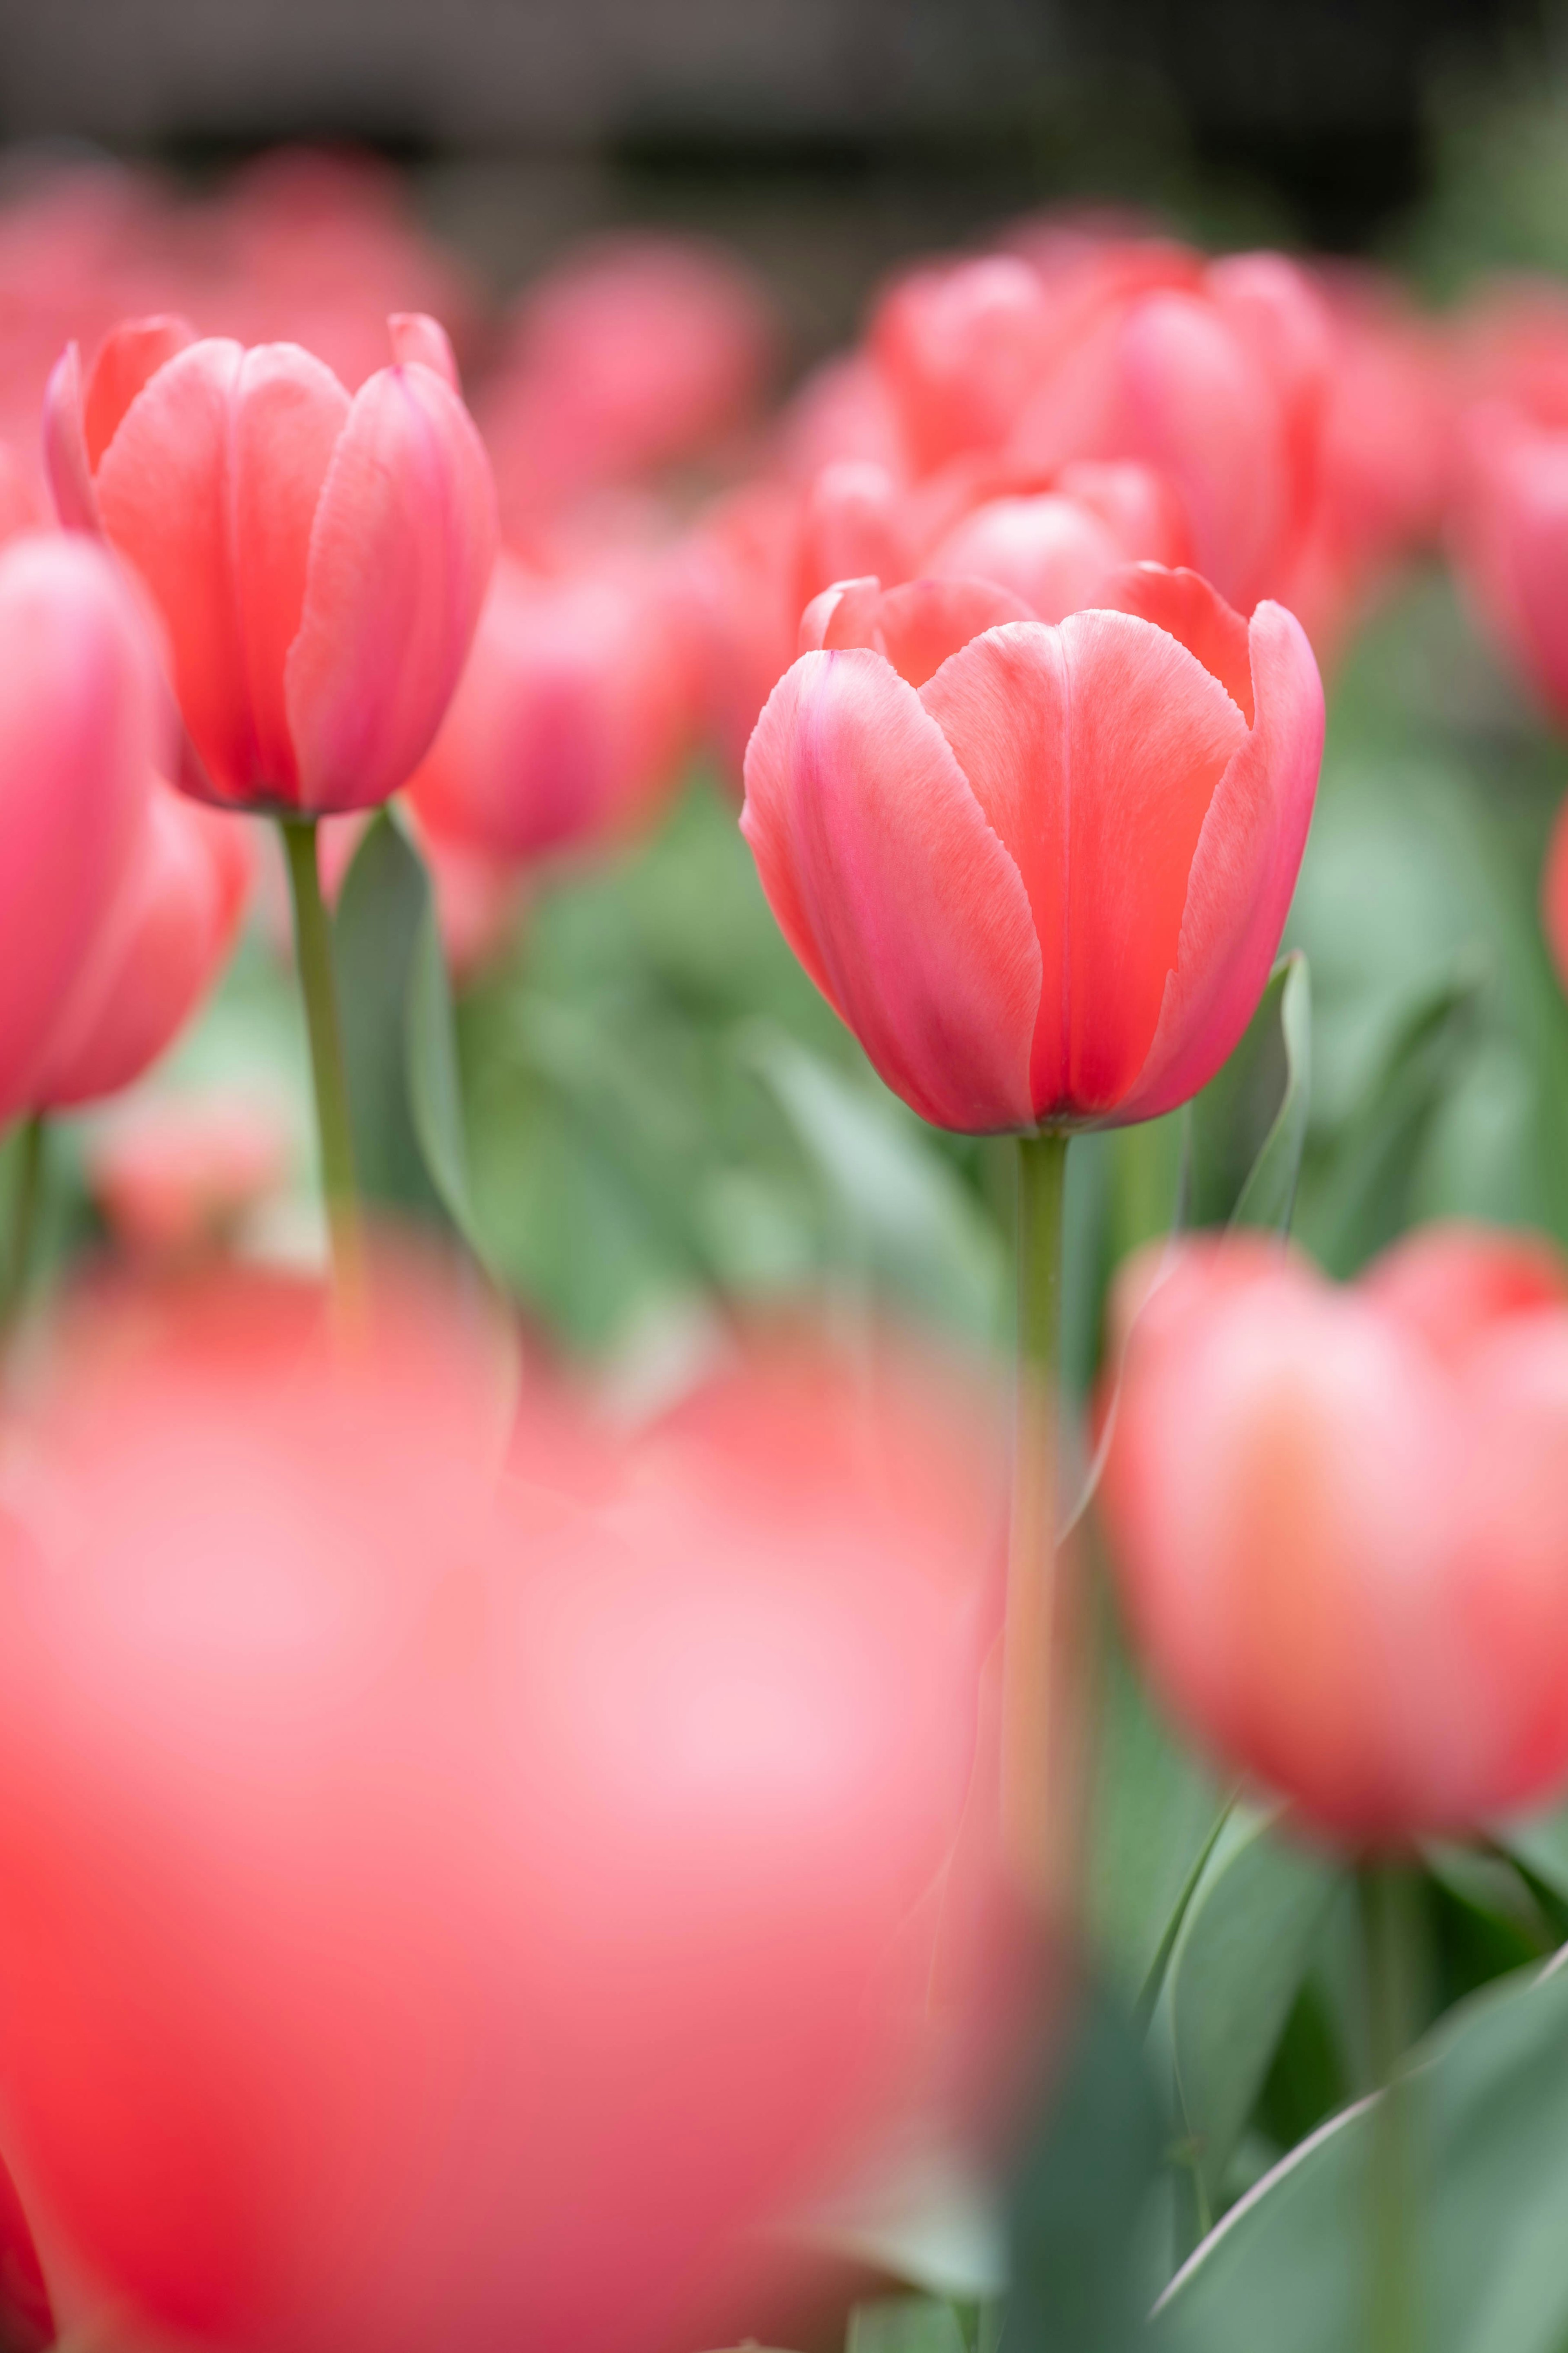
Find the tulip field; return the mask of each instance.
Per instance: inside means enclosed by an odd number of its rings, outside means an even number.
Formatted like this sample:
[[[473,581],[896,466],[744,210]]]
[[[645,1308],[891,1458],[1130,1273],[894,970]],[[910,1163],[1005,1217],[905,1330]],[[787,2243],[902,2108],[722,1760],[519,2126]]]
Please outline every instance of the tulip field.
[[[1389,265],[1205,241],[1153,216],[1049,206],[868,285],[853,340],[805,358],[763,275],[719,241],[643,225],[573,243],[508,299],[433,231],[391,165],[301,148],[186,186],[101,159],[37,157],[0,188],[0,2353],[1564,2353],[1568,2308],[1568,275],[1524,268],[1461,188]]]

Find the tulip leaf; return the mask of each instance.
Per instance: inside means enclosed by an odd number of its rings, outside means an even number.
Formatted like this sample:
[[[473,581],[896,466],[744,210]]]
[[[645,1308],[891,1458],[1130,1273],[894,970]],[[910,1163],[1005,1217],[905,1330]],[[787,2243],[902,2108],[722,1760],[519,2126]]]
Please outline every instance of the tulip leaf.
[[[1102,1983],[1084,1989],[1071,2038],[1047,2086],[1041,2124],[1015,2176],[1011,2202],[1011,2286],[1002,2343],[1037,2353],[1128,2353],[1144,2342],[1151,2275],[1150,2224],[1158,2185],[1165,2132],[1137,2032],[1127,2006]]]
[[[1306,956],[1298,949],[1279,962],[1247,1030],[1226,1064],[1189,1106],[1178,1222],[1193,1229],[1238,1224],[1287,1232],[1291,1221],[1307,1134],[1310,1083],[1311,988]]]
[[[1421,2353],[1560,2353],[1568,2331],[1568,1973],[1558,1961],[1539,1976],[1502,1979],[1449,2013],[1417,2049],[1407,2091],[1418,2177],[1417,2263]],[[1365,2341],[1364,2293],[1373,2102],[1363,2102],[1308,2137],[1247,2194],[1198,2248],[1161,2299],[1152,2340],[1164,2353],[1321,2353]]]
[[[895,2297],[859,2303],[851,2309],[845,2353],[965,2353],[965,2339],[956,2314],[949,2304],[927,2297]]]
[[[1200,2216],[1214,2212],[1231,2156],[1244,2130],[1307,1969],[1341,1876],[1325,1858],[1275,1835],[1276,1814],[1247,1807],[1236,1810],[1217,1840],[1175,1940],[1166,1978],[1164,2028],[1168,2035],[1176,2108],[1196,2188]]]
[[[395,1212],[455,1229],[479,1253],[468,1195],[451,1003],[428,875],[416,848],[392,813],[383,810],[367,828],[342,884],[334,922],[333,946],[358,1178],[366,1199]]]

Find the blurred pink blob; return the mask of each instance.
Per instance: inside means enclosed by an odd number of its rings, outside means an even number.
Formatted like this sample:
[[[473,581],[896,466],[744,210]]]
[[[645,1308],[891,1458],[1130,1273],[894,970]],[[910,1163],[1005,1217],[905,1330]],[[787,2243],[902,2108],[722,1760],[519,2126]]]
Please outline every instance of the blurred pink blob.
[[[136,849],[129,859],[121,889],[87,952],[52,1031],[29,1092],[32,1108],[58,1111],[116,1092],[134,1082],[170,1046],[216,982],[231,951],[245,913],[254,872],[254,853],[248,833],[230,818],[190,802],[160,781],[154,784]]]
[[[1097,607],[1044,626],[1017,596],[984,579],[920,579],[884,592],[875,579],[843,583],[814,602],[802,622],[802,654],[770,696],[747,751],[743,828],[775,917],[807,973],[858,1037],[885,1082],[935,1125],[974,1133],[1121,1124],[1158,1115],[1197,1092],[1234,1048],[1264,986],[1285,920],[1312,810],[1324,727],[1321,686],[1304,633],[1288,612],[1265,602],[1247,624],[1196,575],[1143,564],[1100,583]]]
[[[650,820],[679,780],[691,742],[693,690],[684,621],[664,571],[628,565],[557,575],[540,575],[504,553],[497,565],[469,659],[444,725],[409,785],[409,798],[425,837],[517,863],[615,842]]]
[[[32,1103],[56,1028],[123,891],[145,831],[154,768],[163,751],[159,724],[162,703],[154,641],[117,567],[100,548],[58,533],[25,533],[0,549],[0,939],[5,943],[0,997],[0,1123]]]
[[[951,1392],[904,1371],[869,1409],[810,1351],[764,1355],[628,1448],[584,1434],[575,1492],[562,1483],[570,1406],[527,1403],[512,1476],[499,1485],[486,1451],[500,1365],[482,1331],[428,1287],[384,1274],[366,1328],[345,1344],[318,1293],[260,1282],[110,1295],[69,1325],[54,1382],[15,1430],[0,1546],[0,2094],[5,2136],[68,2326],[111,2304],[137,2324],[249,2353],[421,2353],[437,2342],[632,2353],[665,2339],[735,2235],[816,2186],[898,2101],[923,2031],[919,1978],[898,1943],[951,1855],[973,1768],[979,1659],[994,1629],[994,1485]]]
[[[58,509],[68,527],[101,532],[148,587],[167,631],[174,685],[192,749],[180,781],[221,804],[317,814],[375,805],[401,786],[429,744],[461,671],[493,562],[497,535],[493,483],[484,451],[458,390],[455,364],[442,329],[416,313],[388,320],[394,358],[352,397],[326,364],[293,343],[244,347],[226,339],[199,340],[178,316],[126,322],[106,340],[84,382],[73,346],[51,377],[45,416],[46,445]]]
[[[88,1180],[94,1198],[115,1240],[135,1255],[160,1260],[187,1260],[228,1239],[243,1218],[279,1189],[286,1177],[290,1155],[288,1126],[279,1113],[251,1095],[212,1093],[197,1095],[159,1095],[126,1104],[89,1137],[87,1148]]]
[[[1502,1811],[1549,1800],[1568,1777],[1568,1268],[1545,1242],[1456,1224],[1407,1237],[1347,1289],[1331,1285],[1302,1261],[1256,1240],[1189,1244],[1131,1325],[1105,1488],[1123,1594],[1151,1672],[1181,1722],[1222,1762],[1279,1788],[1319,1830],[1352,1848],[1397,1848],[1426,1835],[1475,1832]],[[1122,1279],[1124,1323],[1149,1279],[1146,1266]]]
[[[775,325],[757,285],[732,258],[694,240],[650,234],[626,234],[588,244],[562,262],[524,295],[514,312],[509,344],[487,393],[480,414],[496,468],[506,530],[525,539],[536,521],[594,486],[635,480],[677,461],[701,457],[753,418],[773,358]]]
[[[1490,637],[1525,676],[1559,724],[1568,722],[1568,427],[1542,427],[1520,407],[1489,401],[1468,412],[1463,424],[1463,455],[1452,536],[1462,578]]]

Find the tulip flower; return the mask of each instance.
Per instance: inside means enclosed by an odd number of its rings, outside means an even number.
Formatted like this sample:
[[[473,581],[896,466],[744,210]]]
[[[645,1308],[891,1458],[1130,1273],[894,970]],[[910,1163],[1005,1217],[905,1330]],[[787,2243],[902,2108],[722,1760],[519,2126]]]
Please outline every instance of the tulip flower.
[[[1564,612],[1563,584],[1568,577],[1568,427],[1541,426],[1520,408],[1491,401],[1468,413],[1462,426],[1461,486],[1457,493],[1454,534],[1462,577],[1489,634],[1528,680],[1558,722],[1568,723],[1568,623]]]
[[[197,340],[180,319],[142,320],[114,332],[83,385],[73,349],[51,379],[45,428],[57,502],[68,525],[100,529],[149,587],[168,634],[174,684],[195,755],[194,785],[217,803],[305,816],[376,805],[404,783],[432,739],[461,671],[493,562],[497,530],[488,460],[459,396],[447,338],[429,319],[401,315],[390,322],[396,364],[377,373],[351,398],[329,368],[299,347]]]
[[[85,956],[31,1086],[35,1110],[62,1110],[119,1092],[138,1078],[168,1048],[216,980],[233,945],[247,902],[254,862],[250,839],[232,820],[187,801],[167,786],[157,784],[148,806],[141,840],[130,860],[120,892]]]
[[[1550,1800],[1568,1779],[1568,1269],[1552,1248],[1525,1237],[1450,1225],[1407,1237],[1349,1288],[1333,1287],[1302,1261],[1257,1241],[1191,1244],[1132,1323],[1104,1489],[1126,1608],[1152,1676],[1174,1714],[1218,1760],[1283,1792],[1315,1829],[1356,1852],[1396,1850],[1425,1835],[1473,1833],[1504,1811]],[[1123,1278],[1124,1321],[1147,1282],[1146,1271]]]
[[[501,556],[467,669],[440,733],[409,786],[409,800],[426,834],[521,863],[563,849],[616,839],[647,819],[679,779],[689,742],[691,696],[685,641],[673,602],[658,576],[611,571],[556,577],[535,575],[512,556]]]
[[[15,537],[0,552],[0,939],[5,942],[0,998],[0,1123],[31,1104],[51,1033],[124,884],[127,867],[141,840],[160,742],[156,654],[151,635],[110,559],[89,543],[53,533]]]
[[[1283,927],[1311,811],[1324,724],[1321,684],[1304,635],[1288,612],[1265,603],[1246,624],[1195,575],[1145,565],[1124,572],[1095,609],[1041,625],[1020,601],[985,582],[848,583],[816,601],[802,626],[811,645],[774,689],[747,751],[744,829],[773,910],[800,960],[893,1089],[933,1124],[970,1133],[1099,1126],[1152,1117],[1195,1093],[1234,1048],[1262,989]]]
[[[488,1339],[425,1286],[377,1286],[353,1345],[330,1345],[315,1297],[237,1279],[79,1311],[62,1367],[27,1420],[27,1470],[0,1515],[0,2053],[8,2155],[39,2232],[62,2321],[257,2353],[426,2353],[435,2343],[619,2353],[676,2340],[707,2271],[835,2167],[898,2099],[921,2022],[897,1942],[952,1851],[974,1754],[978,1658],[988,1629],[984,1490],[952,1414],[908,1378],[867,1425],[846,1414],[846,1385],[798,1362],[748,1366],[625,1453],[584,1436],[580,1451],[608,1463],[584,1501],[552,1484],[498,1483],[486,1442],[504,1387]]]

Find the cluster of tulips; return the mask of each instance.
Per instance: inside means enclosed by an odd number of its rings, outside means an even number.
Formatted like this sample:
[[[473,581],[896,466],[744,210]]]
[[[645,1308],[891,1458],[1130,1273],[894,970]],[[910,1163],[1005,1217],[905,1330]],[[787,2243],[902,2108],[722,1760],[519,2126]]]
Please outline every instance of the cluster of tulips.
[[[690,2353],[814,2291],[797,2218],[916,2126],[996,2152],[1069,2034],[1081,1988],[1083,1758],[1092,1705],[1073,1405],[1058,1371],[1064,1165],[1075,1134],[1156,1119],[1199,1096],[1245,1039],[1270,980],[1313,816],[1329,670],[1403,565],[1446,546],[1486,628],[1568,725],[1568,298],[1514,289],[1436,322],[1380,281],[1255,253],[1214,259],[1123,223],[1031,221],[987,252],[909,269],[877,299],[861,344],[763,415],[775,326],[738,269],[670,239],[605,243],[557,271],[500,328],[372,174],[296,157],[194,206],[95,171],[52,182],[0,218],[0,410],[8,431],[0,567],[0,1124],[18,1127],[0,1444],[0,2152],[11,2172],[12,2337],[266,2353],[424,2353],[431,2346]],[[732,1335],[721,1366],[634,1428],[616,1424],[473,1272],[363,1225],[330,900],[388,803],[430,869],[451,972],[480,967],[567,860],[605,856],[657,820],[700,746],[726,778],[777,926],[888,1087],[938,1129],[1018,1139],[1017,1356],[1010,1448],[996,1384],[886,1328],[844,1352],[800,1323]],[[1342,1288],[1272,1234],[1193,1238],[1124,1268],[1097,1400],[1098,1520],[1148,1678],[1197,1748],[1369,1874],[1434,1837],[1468,1841],[1568,1787],[1568,1265],[1535,1237],[1452,1225],[1414,1233]],[[28,1294],[27,1216],[45,1120],[130,1089],[189,1021],[285,868],[309,1033],[331,1268],[283,1274],[195,1249],[279,1173],[266,1127],[128,1121],[100,1182],[126,1250]],[[1394,2200],[1375,2267],[1392,2348],[1410,2297]],[[1549,931],[1568,965],[1568,826],[1542,885]]]

